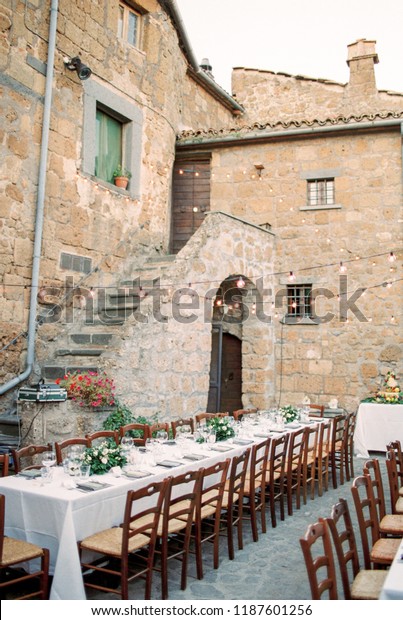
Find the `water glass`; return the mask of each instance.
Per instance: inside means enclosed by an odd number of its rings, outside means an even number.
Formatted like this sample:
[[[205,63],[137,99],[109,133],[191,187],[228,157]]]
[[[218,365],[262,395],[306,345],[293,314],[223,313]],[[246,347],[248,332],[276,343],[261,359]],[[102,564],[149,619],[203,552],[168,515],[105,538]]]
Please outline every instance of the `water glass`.
[[[42,464],[46,467],[50,467],[56,464],[56,453],[53,451],[47,451],[42,453]]]
[[[41,481],[42,485],[45,484],[49,484],[52,482],[53,478],[53,471],[50,466],[49,468],[45,466],[40,469],[41,477]]]
[[[89,480],[91,471],[91,466],[86,464],[81,464],[78,471],[78,477],[80,481],[84,482]]]
[[[215,443],[216,441],[216,433],[215,429],[209,429],[209,431],[207,437],[207,442],[210,443]]]

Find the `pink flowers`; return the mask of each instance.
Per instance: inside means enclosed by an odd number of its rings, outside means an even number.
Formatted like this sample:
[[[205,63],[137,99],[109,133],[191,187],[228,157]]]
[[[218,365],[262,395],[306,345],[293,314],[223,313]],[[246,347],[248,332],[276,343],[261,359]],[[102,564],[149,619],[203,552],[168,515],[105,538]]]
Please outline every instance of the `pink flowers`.
[[[115,386],[113,380],[108,377],[104,372],[100,373],[92,371],[84,373],[78,371],[74,373],[69,373],[62,379],[57,379],[56,382],[67,390],[68,397],[78,402],[80,406],[84,406],[97,407],[115,405]]]

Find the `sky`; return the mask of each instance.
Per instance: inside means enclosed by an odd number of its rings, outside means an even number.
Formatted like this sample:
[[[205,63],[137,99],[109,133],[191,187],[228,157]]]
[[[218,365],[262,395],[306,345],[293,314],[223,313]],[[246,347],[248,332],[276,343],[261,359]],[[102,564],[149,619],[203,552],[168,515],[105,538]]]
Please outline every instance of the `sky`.
[[[375,67],[377,89],[403,92],[403,0],[293,0],[176,0],[195,57],[200,63],[204,57],[209,59],[214,77],[218,84],[231,94],[231,73],[233,67],[245,67],[332,80],[342,83],[348,82],[347,45],[359,39],[375,40],[379,63]]]

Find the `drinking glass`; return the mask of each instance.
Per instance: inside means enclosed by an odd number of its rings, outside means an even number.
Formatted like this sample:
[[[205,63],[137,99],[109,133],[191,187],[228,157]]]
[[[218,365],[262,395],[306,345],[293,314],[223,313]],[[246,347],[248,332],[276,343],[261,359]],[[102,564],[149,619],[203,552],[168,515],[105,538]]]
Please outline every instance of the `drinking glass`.
[[[45,466],[40,469],[41,477],[41,484],[49,484],[52,482],[53,478],[53,471],[51,467]]]
[[[81,464],[78,471],[78,476],[79,480],[84,482],[89,480],[91,471],[90,472],[91,466],[86,464]]]
[[[167,432],[163,430],[159,430],[156,434],[156,438],[159,443],[162,443],[168,439],[168,434]]]
[[[53,451],[47,451],[42,454],[42,464],[46,467],[50,467],[56,464],[56,453]]]
[[[209,429],[207,439],[208,443],[215,443],[216,441],[216,430],[214,429]]]

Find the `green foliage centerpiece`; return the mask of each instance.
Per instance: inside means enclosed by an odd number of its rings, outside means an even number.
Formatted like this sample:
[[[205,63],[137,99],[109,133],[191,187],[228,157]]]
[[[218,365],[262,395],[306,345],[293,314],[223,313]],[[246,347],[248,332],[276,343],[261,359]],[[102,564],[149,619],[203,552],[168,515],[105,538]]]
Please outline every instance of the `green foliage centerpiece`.
[[[206,420],[206,424],[210,429],[214,429],[216,434],[216,441],[224,441],[231,438],[235,436],[235,433],[233,428],[229,423],[228,417],[224,416],[225,417],[219,417],[209,418]]]

